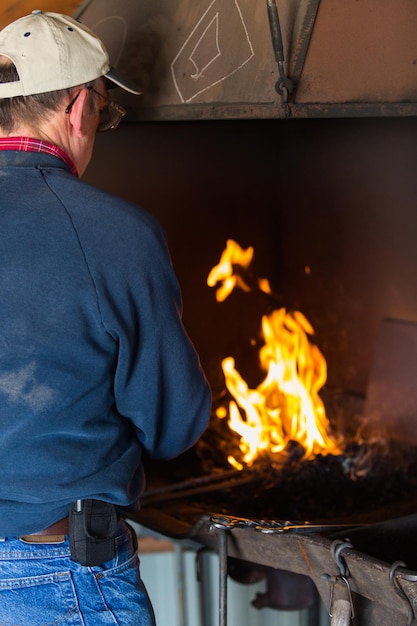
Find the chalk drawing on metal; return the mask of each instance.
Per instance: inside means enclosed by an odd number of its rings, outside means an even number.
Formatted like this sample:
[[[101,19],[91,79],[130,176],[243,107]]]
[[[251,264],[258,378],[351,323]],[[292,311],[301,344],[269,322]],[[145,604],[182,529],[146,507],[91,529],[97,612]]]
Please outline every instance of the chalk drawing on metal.
[[[175,88],[182,103],[189,103],[202,93],[226,80],[244,67],[254,56],[254,51],[242,13],[237,0],[233,4],[225,3],[220,0],[213,0],[207,9],[198,21],[175,57],[171,64],[171,72]]]

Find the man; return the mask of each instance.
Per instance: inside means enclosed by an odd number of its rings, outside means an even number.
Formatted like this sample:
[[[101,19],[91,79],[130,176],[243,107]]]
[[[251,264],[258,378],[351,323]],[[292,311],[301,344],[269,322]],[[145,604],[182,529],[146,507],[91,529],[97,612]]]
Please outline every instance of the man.
[[[155,459],[170,459],[192,446],[207,426],[210,408],[210,392],[197,355],[182,326],[180,294],[160,225],[142,209],[80,181],[91,157],[96,130],[115,127],[124,111],[108,102],[107,89],[113,84],[138,94],[110,68],[108,55],[99,39],[79,22],[63,15],[36,11],[6,27],[0,34],[0,418],[0,624],[28,625],[65,624],[89,626],[103,624],[146,626],[154,623],[150,604],[139,574],[133,535],[123,519],[123,510],[137,508],[144,486],[141,453]]]

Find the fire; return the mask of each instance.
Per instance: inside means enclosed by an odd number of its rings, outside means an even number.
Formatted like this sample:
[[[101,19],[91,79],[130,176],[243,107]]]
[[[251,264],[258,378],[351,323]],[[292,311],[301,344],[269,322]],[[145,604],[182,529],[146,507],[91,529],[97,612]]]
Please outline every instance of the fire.
[[[284,453],[289,441],[297,441],[304,449],[304,458],[313,458],[318,454],[339,454],[340,450],[336,442],[329,433],[329,424],[319,392],[327,379],[327,368],[325,359],[319,349],[308,338],[315,332],[302,312],[288,312],[284,307],[262,317],[262,336],[264,342],[259,352],[260,366],[267,376],[255,389],[250,389],[236,368],[233,357],[227,357],[221,362],[226,386],[233,399],[229,402],[228,413],[223,406],[216,412],[219,418],[227,416],[229,427],[239,435],[243,463],[250,467],[261,453]],[[236,286],[250,292],[248,281],[235,273],[238,266],[247,270],[253,257],[253,248],[243,249],[230,239],[218,265],[210,272],[207,282],[212,287],[222,282],[217,291],[217,301],[223,301]],[[258,288],[270,294],[269,282],[264,279],[258,281]],[[230,456],[229,463],[241,470],[244,465]]]
[[[243,250],[234,240],[227,240],[226,247],[223,252],[218,265],[211,270],[207,279],[208,286],[213,287],[217,285],[217,283],[222,282],[216,293],[216,298],[218,302],[222,302],[228,297],[236,286],[247,292],[253,290],[248,283],[240,274],[236,273],[236,269],[240,267],[247,270],[253,258],[254,252],[253,246]],[[258,288],[266,293],[271,293],[269,282],[265,279],[258,279]]]

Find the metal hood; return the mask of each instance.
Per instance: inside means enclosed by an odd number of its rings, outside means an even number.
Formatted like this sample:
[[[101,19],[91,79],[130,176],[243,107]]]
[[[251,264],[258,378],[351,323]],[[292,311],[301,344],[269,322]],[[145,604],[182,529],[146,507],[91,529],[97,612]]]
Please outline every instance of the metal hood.
[[[130,113],[129,120],[247,119],[328,117],[413,116],[417,113],[417,7],[415,0],[259,0],[90,0],[38,0],[36,8],[71,14],[91,27],[105,41],[115,67],[143,86],[145,94],[139,98],[120,96]],[[5,0],[0,22],[1,27],[34,9],[32,0]]]
[[[411,116],[417,114],[417,3],[412,0],[246,0],[96,0],[84,1],[75,13],[78,18],[92,28],[106,43],[115,66],[143,86],[145,95],[137,99],[123,96],[134,120],[224,119],[300,117]]]

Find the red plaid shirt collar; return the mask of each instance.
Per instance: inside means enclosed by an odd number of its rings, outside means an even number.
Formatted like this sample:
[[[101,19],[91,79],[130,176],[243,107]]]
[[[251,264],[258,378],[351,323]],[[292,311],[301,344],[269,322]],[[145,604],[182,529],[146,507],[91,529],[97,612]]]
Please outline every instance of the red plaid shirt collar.
[[[71,158],[59,147],[49,142],[38,139],[23,137],[5,137],[0,139],[0,150],[12,150],[45,153],[55,156],[63,160],[70,168],[73,175],[78,176],[77,170]]]

